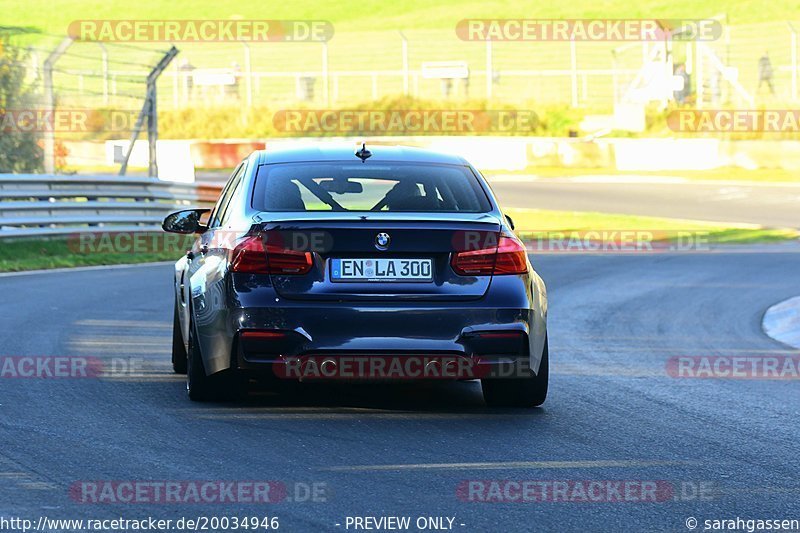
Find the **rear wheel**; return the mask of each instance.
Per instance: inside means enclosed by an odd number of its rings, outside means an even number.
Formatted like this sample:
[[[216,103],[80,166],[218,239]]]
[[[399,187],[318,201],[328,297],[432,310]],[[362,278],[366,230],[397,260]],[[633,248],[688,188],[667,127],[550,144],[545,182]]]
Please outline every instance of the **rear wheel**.
[[[206,374],[199,346],[196,341],[194,325],[190,323],[187,377],[187,390],[189,398],[193,401],[218,401],[231,400],[237,397],[240,392],[232,370],[226,370],[210,375]]]
[[[525,378],[501,379],[482,379],[481,383],[484,399],[487,405],[491,407],[537,407],[544,403],[547,396],[549,377],[549,353],[547,337],[545,339],[544,347],[538,375]]]
[[[176,300],[174,308],[174,313],[172,343],[172,363],[173,369],[176,374],[187,374],[187,354],[182,335],[178,312],[178,305]]]

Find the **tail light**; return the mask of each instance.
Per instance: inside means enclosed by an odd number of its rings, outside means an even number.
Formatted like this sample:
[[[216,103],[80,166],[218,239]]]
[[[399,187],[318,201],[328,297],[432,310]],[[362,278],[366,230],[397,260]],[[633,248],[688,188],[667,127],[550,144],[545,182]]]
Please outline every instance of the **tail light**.
[[[231,272],[248,273],[295,275],[307,274],[313,265],[313,258],[311,252],[306,252],[291,250],[272,244],[264,243],[261,236],[250,236],[241,241],[233,250],[231,256]]]
[[[272,330],[244,330],[240,332],[241,339],[254,340],[267,340],[284,339],[287,335],[284,331]]]
[[[482,249],[456,252],[452,255],[451,264],[454,271],[460,275],[493,275],[522,274],[527,272],[526,250],[522,243],[514,237],[500,236],[496,246]]]

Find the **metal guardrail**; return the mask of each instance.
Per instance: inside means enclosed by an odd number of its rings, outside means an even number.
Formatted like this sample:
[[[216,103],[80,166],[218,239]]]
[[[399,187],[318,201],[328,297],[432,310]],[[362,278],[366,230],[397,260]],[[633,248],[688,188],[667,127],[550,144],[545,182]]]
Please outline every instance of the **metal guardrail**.
[[[68,235],[80,232],[119,231],[132,232],[160,230],[161,221],[169,212],[194,206],[205,207],[212,205],[219,195],[221,187],[217,185],[174,183],[151,178],[108,176],[62,176],[30,174],[0,174],[0,238]]]

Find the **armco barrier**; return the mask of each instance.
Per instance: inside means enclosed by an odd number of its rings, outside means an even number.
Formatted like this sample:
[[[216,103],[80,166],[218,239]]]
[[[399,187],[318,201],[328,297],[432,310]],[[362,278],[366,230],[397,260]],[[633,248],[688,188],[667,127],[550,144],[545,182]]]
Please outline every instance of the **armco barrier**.
[[[71,176],[0,174],[0,238],[64,235],[82,231],[158,231],[164,217],[172,211],[192,207],[209,207],[216,201],[220,191],[220,186],[175,183],[149,178],[106,176]]]

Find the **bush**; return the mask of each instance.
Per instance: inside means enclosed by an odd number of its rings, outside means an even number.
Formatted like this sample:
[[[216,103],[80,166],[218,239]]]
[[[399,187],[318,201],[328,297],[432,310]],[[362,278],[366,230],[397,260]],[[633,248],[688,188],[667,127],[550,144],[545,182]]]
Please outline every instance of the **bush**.
[[[16,120],[10,113],[35,108],[35,99],[32,93],[34,85],[26,83],[26,65],[27,55],[18,48],[11,45],[10,35],[0,33],[0,133],[0,173],[20,173],[41,171],[43,166],[43,152],[39,145],[36,131],[18,131]]]
[[[260,105],[249,110],[236,107],[196,107],[177,110],[159,110],[159,138],[166,139],[278,138],[299,136],[297,132],[284,131],[275,116],[280,110]],[[428,132],[422,134],[433,135],[512,135],[567,136],[570,130],[576,130],[585,110],[576,110],[563,106],[512,106],[507,104],[489,103],[484,100],[450,101],[424,100],[406,96],[394,96],[337,108],[360,111],[462,110],[477,111],[523,111],[534,111],[539,119],[532,128],[524,131],[518,130],[501,133],[489,130],[474,132]],[[381,136],[379,132],[359,131],[355,128],[348,131],[316,131],[302,132],[301,136],[317,137],[334,136]],[[318,106],[289,105],[288,110],[321,110]],[[397,133],[384,133],[384,135],[415,135],[411,132],[398,131]]]

